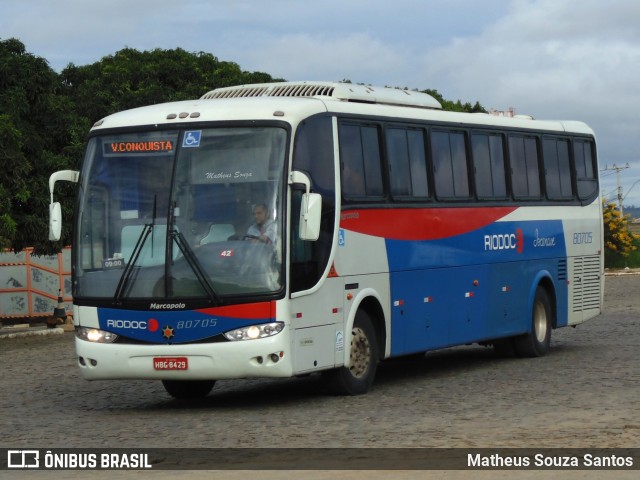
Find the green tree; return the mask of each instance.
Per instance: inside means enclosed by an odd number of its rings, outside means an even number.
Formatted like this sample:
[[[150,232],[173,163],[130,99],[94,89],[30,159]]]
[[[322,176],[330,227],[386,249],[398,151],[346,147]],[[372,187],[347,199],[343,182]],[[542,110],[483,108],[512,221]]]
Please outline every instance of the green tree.
[[[60,73],[65,92],[72,100],[75,105],[77,115],[84,117],[91,123],[115,112],[147,105],[198,98],[211,89],[240,84],[277,81],[264,72],[245,72],[235,63],[221,61],[211,54],[203,52],[191,53],[179,48],[171,50],[156,49],[149,51],[143,51],[127,48],[105,57],[92,65],[78,66],[70,64]]]
[[[6,173],[0,181],[0,248],[5,248],[11,245],[12,241],[16,234],[17,224],[12,214],[14,204],[20,204],[29,199],[29,192],[25,180],[30,170],[29,165],[24,157],[22,135],[11,120],[11,116],[1,113],[0,118],[0,155],[0,164]]]
[[[637,250],[636,242],[640,241],[640,236],[631,232],[628,227],[628,216],[622,216],[615,203],[608,203],[603,200],[603,218],[605,251],[609,257],[613,260],[616,256],[625,258],[629,256],[633,251]]]
[[[2,146],[0,158],[4,173],[0,178],[0,248],[10,247],[17,251],[27,246],[35,246],[39,253],[54,251],[60,247],[46,241],[48,192],[47,180],[50,172],[60,167],[68,168],[69,160],[63,153],[70,143],[69,127],[73,125],[71,109],[68,100],[61,96],[58,77],[45,60],[26,52],[25,46],[17,39],[0,40],[0,142]]]
[[[422,90],[423,93],[426,93],[432,96],[441,103],[443,110],[450,111],[472,113],[487,113],[483,106],[477,101],[473,105],[469,102],[462,103],[460,100],[455,101],[448,100],[443,97],[437,90],[433,89]]]

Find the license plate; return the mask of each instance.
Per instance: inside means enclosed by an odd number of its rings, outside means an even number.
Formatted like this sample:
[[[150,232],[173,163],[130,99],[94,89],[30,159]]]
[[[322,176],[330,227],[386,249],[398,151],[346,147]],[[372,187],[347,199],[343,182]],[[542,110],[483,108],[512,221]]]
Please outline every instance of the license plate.
[[[153,360],[153,365],[155,370],[188,370],[188,357],[154,357]]]

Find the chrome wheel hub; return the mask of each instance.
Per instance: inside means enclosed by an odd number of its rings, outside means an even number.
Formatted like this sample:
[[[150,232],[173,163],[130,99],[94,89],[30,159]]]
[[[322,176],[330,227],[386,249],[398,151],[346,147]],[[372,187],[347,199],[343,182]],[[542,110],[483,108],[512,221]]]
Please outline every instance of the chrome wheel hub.
[[[533,324],[534,328],[534,333],[538,342],[543,343],[546,337],[547,325],[548,321],[546,311],[544,305],[540,302],[535,304]]]
[[[357,378],[363,377],[366,373],[371,362],[371,347],[369,341],[364,332],[361,328],[354,327],[352,331],[352,336],[350,348],[350,371],[353,376]]]

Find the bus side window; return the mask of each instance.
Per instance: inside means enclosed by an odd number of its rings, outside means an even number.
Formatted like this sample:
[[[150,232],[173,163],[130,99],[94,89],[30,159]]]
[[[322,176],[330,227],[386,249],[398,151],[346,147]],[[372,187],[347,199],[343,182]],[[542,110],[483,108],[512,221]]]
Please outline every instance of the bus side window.
[[[433,162],[436,196],[440,199],[468,199],[470,194],[467,161],[465,143],[465,133],[458,131],[440,131],[436,130],[431,133],[431,151]]]
[[[301,240],[299,234],[299,224],[295,219],[299,219],[303,192],[295,189],[292,193],[292,199],[291,218],[294,219],[291,223],[291,278],[292,292],[303,290],[310,288],[315,284],[318,274],[317,269],[317,262],[314,258],[313,246],[312,242]]]
[[[588,199],[596,193],[598,188],[597,183],[597,169],[594,168],[594,159],[592,143],[584,141],[575,141],[574,148],[575,163],[577,183],[578,197],[582,200]]]
[[[329,260],[335,228],[335,180],[333,127],[332,118],[327,115],[308,119],[299,126],[294,143],[293,170],[305,172],[311,180],[311,190],[322,195],[322,217],[318,241],[304,241],[299,238],[298,223],[303,191],[294,188],[291,193],[291,222],[290,257],[291,267],[290,292],[295,292],[310,289],[320,280]]]
[[[372,197],[378,199],[382,198],[384,192],[383,187],[379,138],[377,126],[369,125],[341,124],[340,129],[340,151],[342,170],[342,180],[343,196],[347,198],[353,198]]]
[[[394,198],[402,200],[424,199],[429,196],[427,176],[424,135],[422,130],[393,127],[387,129],[386,134],[387,153],[391,194]]]
[[[496,134],[483,134],[472,134],[472,150],[474,166],[476,192],[479,199],[486,200],[502,200],[506,199],[507,195],[502,135]]]
[[[519,199],[539,199],[541,196],[541,188],[538,161],[538,156],[537,139],[534,137],[529,137],[514,135],[509,138],[509,157],[511,168],[511,179],[514,198]]]
[[[573,197],[571,178],[569,150],[569,140],[551,137],[543,139],[544,174],[547,197],[552,200],[567,200]]]

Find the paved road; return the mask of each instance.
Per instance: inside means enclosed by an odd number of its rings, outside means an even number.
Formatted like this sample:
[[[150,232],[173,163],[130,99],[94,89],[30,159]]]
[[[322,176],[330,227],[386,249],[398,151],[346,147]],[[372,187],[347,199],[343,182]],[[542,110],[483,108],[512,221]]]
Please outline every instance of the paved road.
[[[134,381],[111,381],[89,382],[81,379],[76,368],[72,334],[0,340],[0,446],[12,448],[109,447],[478,447],[562,447],[585,448],[640,447],[640,276],[607,277],[605,314],[574,329],[554,330],[550,355],[540,359],[498,359],[490,349],[473,345],[430,353],[420,360],[397,360],[381,365],[373,390],[366,396],[340,397],[328,395],[318,376],[283,380],[255,380],[219,381],[209,397],[189,404],[170,398],[158,382]]]

